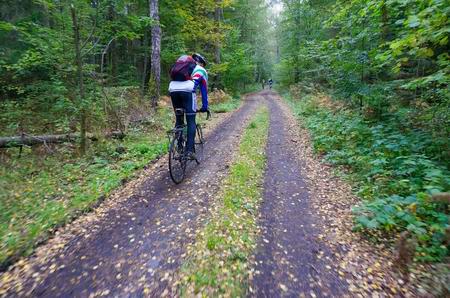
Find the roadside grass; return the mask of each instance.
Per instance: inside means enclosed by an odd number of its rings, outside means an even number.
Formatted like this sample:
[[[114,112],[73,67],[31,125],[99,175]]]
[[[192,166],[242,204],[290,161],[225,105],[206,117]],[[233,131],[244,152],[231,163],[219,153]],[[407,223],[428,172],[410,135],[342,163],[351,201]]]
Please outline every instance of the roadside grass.
[[[59,146],[56,153],[50,154],[38,155],[29,148],[24,149],[21,158],[10,158],[3,162],[0,168],[0,211],[0,266],[4,267],[20,256],[29,254],[37,242],[45,240],[54,229],[70,221],[82,212],[88,211],[100,200],[107,196],[125,181],[133,177],[137,170],[141,169],[151,161],[167,151],[167,141],[164,133],[171,125],[171,111],[163,109],[156,115],[155,124],[151,127],[144,127],[131,129],[123,141],[111,140],[104,140],[91,144],[91,148],[84,158],[73,158],[73,149],[68,148],[71,144]],[[10,154],[17,154],[18,149],[8,149]]]
[[[380,232],[389,233],[407,230],[417,239],[416,258],[422,261],[438,261],[448,256],[449,251],[445,244],[449,226],[449,218],[446,214],[447,207],[444,202],[437,202],[431,198],[434,193],[449,191],[450,184],[450,172],[427,152],[432,141],[430,135],[417,129],[406,130],[398,128],[396,120],[374,121],[367,120],[359,113],[341,106],[336,111],[320,104],[320,99],[314,94],[307,94],[295,99],[287,97],[289,103],[300,121],[310,131],[315,152],[323,155],[326,161],[337,166],[341,174],[353,184],[357,194],[363,201],[353,209],[355,217],[355,230],[362,231],[376,239],[380,237]]]
[[[92,143],[86,155],[80,158],[74,156],[75,144],[60,144],[52,147],[53,153],[49,153],[44,146],[25,147],[20,157],[18,148],[3,149],[0,155],[0,271],[22,256],[30,254],[38,243],[45,241],[55,229],[71,221],[82,213],[90,210],[126,181],[134,177],[136,173],[150,162],[167,151],[166,130],[172,127],[173,113],[169,107],[159,109],[156,115],[147,124],[129,128],[125,140],[100,140]],[[198,117],[198,122],[204,122],[203,117]]]
[[[223,113],[230,112],[236,109],[240,106],[241,102],[240,98],[232,98],[232,99],[225,102],[219,103],[212,105],[211,106],[211,111],[215,113]]]
[[[240,106],[241,102],[242,95],[238,94],[233,96],[221,90],[216,90],[212,92],[211,92],[209,98],[210,96],[210,110],[214,113],[225,113],[230,112],[236,109]]]
[[[265,149],[267,139],[269,122],[268,109],[264,107],[258,111],[255,117],[245,130],[242,138],[236,158],[230,168],[230,172],[218,197],[217,205],[213,209],[210,220],[197,236],[196,243],[189,249],[187,261],[182,267],[180,291],[182,296],[191,296],[199,293],[203,296],[220,296],[243,297],[246,293],[246,287],[249,276],[249,258],[256,245],[255,241],[257,230],[256,222],[259,203],[261,199],[261,186],[266,162]]]

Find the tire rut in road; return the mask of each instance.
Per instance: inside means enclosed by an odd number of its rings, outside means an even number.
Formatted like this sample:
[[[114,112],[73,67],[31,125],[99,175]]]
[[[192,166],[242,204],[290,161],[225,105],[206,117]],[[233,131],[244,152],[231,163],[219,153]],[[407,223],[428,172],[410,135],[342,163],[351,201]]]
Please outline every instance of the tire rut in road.
[[[260,220],[261,236],[255,254],[255,274],[250,286],[251,290],[250,296],[262,297],[297,296],[303,294],[309,296],[340,296],[346,292],[346,284],[341,280],[333,263],[333,255],[329,248],[318,238],[320,231],[319,218],[312,207],[305,180],[301,170],[301,160],[297,160],[292,137],[289,132],[287,123],[280,101],[274,97],[273,93],[267,92],[266,96],[270,112],[270,120],[269,137],[266,152],[268,157],[264,185],[263,202],[260,209]]]
[[[209,201],[220,188],[220,182],[227,173],[227,168],[233,152],[237,147],[243,128],[257,106],[259,97],[255,95],[248,97],[243,106],[207,135],[205,146],[205,157],[202,164],[189,172],[185,181],[179,185],[174,185],[168,176],[165,159],[158,162],[156,172],[143,182],[129,198],[119,203],[115,208],[106,211],[106,215],[96,222],[92,223],[85,235],[79,235],[64,245],[64,249],[52,259],[51,263],[36,261],[19,273],[20,279],[2,286],[11,286],[7,294],[13,296],[27,295],[47,297],[86,297],[91,294],[98,295],[138,296],[146,295],[157,296],[174,293],[175,287],[172,283],[172,276],[183,260],[186,245],[193,242],[196,228],[200,227],[208,213]]]

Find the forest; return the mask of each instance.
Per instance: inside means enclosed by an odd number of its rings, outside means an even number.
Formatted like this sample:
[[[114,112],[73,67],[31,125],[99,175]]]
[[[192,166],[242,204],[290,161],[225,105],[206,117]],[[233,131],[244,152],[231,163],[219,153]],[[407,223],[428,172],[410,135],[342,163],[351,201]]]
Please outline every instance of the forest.
[[[444,0],[136,0],[1,0],[0,6],[0,211],[0,268],[4,270],[23,256],[29,254],[59,228],[96,207],[115,190],[134,178],[137,172],[168,151],[166,132],[172,125],[173,115],[168,90],[169,70],[179,56],[199,52],[207,58],[211,109],[218,114],[236,111],[243,103],[244,94],[261,90],[269,79],[273,79],[275,89],[285,100],[301,126],[308,130],[315,154],[337,170],[337,175],[352,185],[353,192],[361,200],[352,207],[353,230],[374,242],[385,241],[391,244],[401,235],[414,242],[414,261],[419,262],[441,262],[449,257],[450,231],[449,213],[450,165],[450,44],[449,2]]]
[[[41,121],[41,132],[65,132],[78,125],[80,130],[85,130],[89,126],[83,118],[101,120],[102,110],[113,109],[115,102],[104,102],[99,98],[115,97],[107,92],[113,92],[111,88],[132,87],[154,106],[158,104],[159,96],[167,94],[169,68],[182,53],[200,52],[211,61],[210,74],[210,89],[226,89],[231,93],[239,93],[253,83],[267,78],[271,70],[271,50],[274,46],[264,40],[270,34],[269,17],[264,1],[204,1],[194,3],[187,1],[166,1],[158,7],[157,1],[2,1],[1,11],[2,57],[1,61],[2,131],[3,136],[21,131],[29,133],[39,125],[29,125],[36,120]],[[46,111],[41,120],[19,111]],[[262,34],[253,34],[260,29]]]
[[[304,97],[303,102],[296,106],[301,116],[307,119],[306,124],[313,134],[315,150],[324,155],[329,162],[349,170],[350,179],[356,181],[358,195],[365,200],[362,205],[355,207],[355,229],[381,230],[387,232],[407,230],[419,238],[418,257],[424,260],[437,260],[448,254],[448,238],[450,234],[448,227],[448,199],[433,198],[433,194],[448,191],[450,184],[449,176],[450,106],[449,79],[450,63],[448,38],[450,5],[445,1],[355,1],[285,1],[285,8],[277,26],[277,43],[280,47],[280,60],[275,66],[277,78],[282,88],[289,88],[293,97]],[[316,101],[311,94],[321,94]]]
[[[8,212],[2,212],[1,250],[0,263],[27,250],[48,230],[68,220],[77,212],[88,207],[101,196],[107,193],[138,168],[165,150],[164,130],[170,126],[171,114],[164,109],[155,109],[159,105],[167,105],[169,69],[180,55],[199,52],[211,62],[208,68],[211,100],[221,102],[212,110],[227,111],[238,105],[237,96],[252,89],[257,82],[268,78],[273,63],[272,54],[275,41],[267,43],[267,37],[274,33],[270,24],[271,16],[264,1],[259,0],[245,1],[150,1],[29,1],[2,1],[0,5],[0,137],[15,137],[2,139],[2,154],[0,208]],[[33,222],[26,233],[20,232],[22,221]],[[126,134],[125,144],[114,140],[110,142],[108,136],[121,137]],[[25,139],[43,146],[21,146]],[[51,141],[66,142],[67,146],[56,147]],[[120,154],[122,165],[114,164]],[[29,187],[23,187],[19,181],[24,179]],[[107,170],[99,171],[101,166],[106,166]],[[101,179],[100,188],[95,179]]]

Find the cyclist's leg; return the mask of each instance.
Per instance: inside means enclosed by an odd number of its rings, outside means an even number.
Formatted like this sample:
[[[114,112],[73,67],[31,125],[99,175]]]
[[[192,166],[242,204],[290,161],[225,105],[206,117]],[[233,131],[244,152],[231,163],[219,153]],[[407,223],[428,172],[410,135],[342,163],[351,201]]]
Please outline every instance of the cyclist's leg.
[[[195,114],[193,115],[186,115],[187,125],[187,151],[192,152],[194,152],[195,135],[196,129],[196,119],[195,121],[196,116]]]
[[[184,125],[184,115],[182,114],[178,114],[176,113],[176,109],[180,108],[184,109],[183,94],[183,92],[171,92],[170,94],[171,96],[172,104],[175,114],[176,119],[175,123],[175,127],[179,127]],[[178,142],[177,144],[179,153],[183,153],[184,149],[184,139],[183,134],[180,134],[178,138]]]
[[[175,111],[176,108],[184,108],[184,104],[183,100],[184,98],[182,94],[186,92],[171,92],[170,94],[174,111]],[[182,115],[176,115],[176,121],[175,126],[180,126],[184,124],[184,116]]]
[[[195,93],[191,93],[185,92],[183,96],[185,97],[184,103],[185,103],[186,116],[187,128],[187,139],[186,150],[189,152],[194,152],[194,145],[196,129],[196,120],[195,122],[196,114],[196,97]]]

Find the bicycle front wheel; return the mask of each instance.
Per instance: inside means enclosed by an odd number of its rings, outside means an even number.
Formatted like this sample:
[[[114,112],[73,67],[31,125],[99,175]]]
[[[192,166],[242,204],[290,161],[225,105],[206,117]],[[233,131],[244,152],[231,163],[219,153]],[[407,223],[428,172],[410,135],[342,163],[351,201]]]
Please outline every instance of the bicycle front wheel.
[[[169,148],[169,170],[170,176],[174,183],[178,184],[182,182],[185,176],[186,164],[187,161],[184,154],[184,146],[183,141],[178,138],[180,137],[174,137],[171,141]]]
[[[195,148],[195,153],[198,161],[202,161],[204,156],[203,157],[204,151],[204,141],[202,129],[200,125],[198,124],[197,123],[196,129]]]

